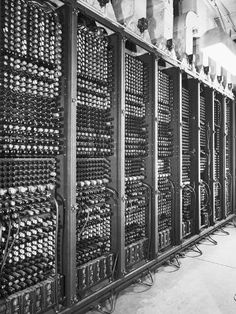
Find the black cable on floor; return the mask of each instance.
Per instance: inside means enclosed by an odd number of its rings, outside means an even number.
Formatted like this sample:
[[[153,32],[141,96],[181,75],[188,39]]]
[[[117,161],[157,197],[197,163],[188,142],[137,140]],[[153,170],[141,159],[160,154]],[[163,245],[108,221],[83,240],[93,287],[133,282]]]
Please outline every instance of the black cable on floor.
[[[217,229],[214,233],[216,235],[220,235],[218,234],[216,233],[219,232],[220,232],[224,234],[225,235],[230,235],[230,233],[229,232],[224,230],[223,228],[221,228]]]
[[[152,274],[149,270],[148,273],[146,276],[146,277],[149,276],[150,280],[150,282],[144,281],[140,278],[138,281],[139,284],[149,287],[152,287],[154,283],[154,279]]]
[[[209,235],[208,235],[203,239],[205,239],[214,244],[215,245],[217,245],[218,244],[216,240],[215,240]]]
[[[195,242],[193,246],[189,248],[189,250],[194,252],[199,254],[195,256],[189,256],[187,255],[185,256],[189,257],[193,258],[198,257],[203,255],[203,253],[199,248]]]
[[[110,309],[107,309],[106,306],[107,305],[103,306],[100,304],[98,304],[94,309],[100,313],[103,314],[111,314],[113,313],[115,309],[116,303],[118,296],[119,293],[114,294],[112,291],[111,297],[106,300],[110,303],[109,306],[110,304]]]
[[[166,273],[172,273],[178,271],[180,269],[181,265],[177,256],[175,255],[173,258],[168,261],[167,260],[167,265],[169,266],[173,266],[174,268],[175,269],[171,271],[167,271],[165,270]]]

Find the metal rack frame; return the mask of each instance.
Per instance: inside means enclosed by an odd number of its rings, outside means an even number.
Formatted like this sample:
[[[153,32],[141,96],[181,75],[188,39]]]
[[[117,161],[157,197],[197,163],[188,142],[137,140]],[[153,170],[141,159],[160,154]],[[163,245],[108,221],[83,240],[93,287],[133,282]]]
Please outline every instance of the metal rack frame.
[[[147,43],[120,24],[107,19],[84,4],[74,1],[67,1],[61,8],[64,20],[64,50],[65,54],[64,85],[64,96],[62,101],[65,111],[65,154],[62,161],[64,169],[64,187],[61,192],[64,199],[65,207],[63,265],[63,272],[65,276],[65,303],[61,313],[82,313],[110,295],[110,291],[118,291],[131,283],[136,278],[156,268],[165,261],[224,225],[234,218],[234,214],[219,222],[212,221],[212,226],[200,232],[200,123],[199,119],[200,113],[200,84],[205,84],[209,89],[209,100],[211,104],[209,108],[213,114],[213,86],[198,75],[182,67],[180,63],[166,55],[151,44]],[[117,179],[113,186],[118,192],[117,208],[114,212],[113,223],[113,242],[112,246],[119,254],[118,258],[116,279],[78,302],[76,294],[76,241],[75,237],[76,221],[76,175],[74,170],[76,166],[76,110],[77,96],[76,73],[77,55],[76,51],[77,17],[77,12],[82,12],[115,33],[110,37],[115,50],[115,87],[114,98],[118,108],[112,113],[116,117],[114,121],[115,137],[117,141],[114,157],[111,162],[116,169],[113,178],[117,173]],[[148,118],[150,136],[149,144],[152,154],[149,159],[150,165],[148,172],[148,184],[152,185],[152,197],[151,224],[150,228],[151,234],[151,243],[150,260],[126,274],[125,261],[125,245],[124,236],[125,214],[125,182],[124,156],[125,144],[124,140],[125,128],[125,88],[124,65],[125,41],[128,39],[146,51],[145,56],[152,68],[149,74],[151,86],[153,90],[150,94],[150,102],[153,106]],[[175,143],[177,160],[173,176],[178,190],[175,206],[175,215],[174,219],[176,240],[173,246],[162,254],[158,254],[158,188],[157,179],[158,169],[157,164],[158,156],[157,152],[158,130],[158,62],[160,58],[170,65],[169,72],[174,79],[175,109],[176,120],[173,126],[175,131]],[[181,210],[182,206],[181,173],[181,150],[180,140],[181,136],[181,90],[183,73],[188,75],[194,118],[192,122],[196,131],[194,142],[195,151],[193,180],[196,185],[197,204],[195,214],[194,235],[183,242],[181,228],[182,215]],[[222,90],[217,89],[223,96],[232,97]],[[235,109],[233,105],[234,114],[233,118],[234,122],[233,134],[235,134]],[[234,163],[234,174],[233,181],[235,190],[235,160]],[[212,135],[211,144],[211,150],[214,143]],[[210,121],[213,130],[214,122]],[[233,151],[235,155],[235,142]],[[213,170],[213,165],[211,169],[211,177]]]

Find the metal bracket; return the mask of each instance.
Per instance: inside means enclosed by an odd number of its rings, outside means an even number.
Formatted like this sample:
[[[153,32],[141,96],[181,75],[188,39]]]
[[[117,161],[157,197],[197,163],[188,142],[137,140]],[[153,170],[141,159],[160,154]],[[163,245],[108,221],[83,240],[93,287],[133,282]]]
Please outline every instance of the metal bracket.
[[[76,98],[72,98],[72,103],[77,105],[77,99]]]
[[[76,295],[75,295],[71,297],[71,304],[74,304],[78,302],[78,299]]]
[[[71,211],[74,212],[78,209],[78,205],[76,204],[71,206]]]
[[[80,11],[76,8],[73,8],[72,13],[77,15],[79,12]]]
[[[127,197],[124,195],[123,195],[121,199],[123,202],[126,202]]]
[[[123,271],[122,269],[122,273],[121,271],[123,277],[125,277],[127,273],[125,269]]]

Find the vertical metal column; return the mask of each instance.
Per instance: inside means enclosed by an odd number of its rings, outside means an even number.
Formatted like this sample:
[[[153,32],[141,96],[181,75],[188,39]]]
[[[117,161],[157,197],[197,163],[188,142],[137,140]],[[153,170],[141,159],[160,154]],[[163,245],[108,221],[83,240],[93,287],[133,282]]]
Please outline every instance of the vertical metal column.
[[[154,174],[153,183],[153,193],[154,191],[153,200],[152,221],[152,232],[153,254],[153,258],[156,258],[158,254],[158,247],[159,243],[158,236],[158,59],[154,58],[153,71],[153,88],[154,92],[153,93],[154,111],[154,115],[153,120],[154,118],[153,133],[153,153],[154,157],[153,160],[154,164],[153,169]]]
[[[64,74],[65,82],[64,105],[65,114],[64,118],[65,128],[65,144],[64,167],[64,192],[65,212],[63,252],[63,268],[65,276],[65,283],[66,305],[69,306],[77,301],[76,292],[76,283],[77,279],[76,272],[76,115],[77,93],[77,30],[77,14],[73,9],[72,5],[65,5],[64,12],[64,54],[65,70]]]
[[[192,168],[191,181],[195,183],[194,187],[196,192],[196,206],[195,211],[193,216],[194,224],[194,233],[197,234],[200,232],[201,222],[200,210],[201,204],[200,181],[200,81],[192,78],[189,82],[189,89],[191,97],[192,115],[192,130],[194,135],[193,138],[193,149],[192,153],[193,159]]]
[[[215,202],[215,187],[216,183],[215,172],[215,121],[214,119],[215,115],[215,111],[214,100],[215,102],[214,92],[212,88],[211,90],[209,98],[210,99],[211,99],[212,106],[211,115],[212,113],[211,122],[211,142],[210,146],[211,156],[211,180],[209,185],[210,185],[212,195],[210,203],[211,204],[212,212],[212,223],[214,224],[216,221]]]
[[[125,209],[126,205],[125,188],[125,39],[119,35],[118,56],[118,60],[117,58],[119,72],[117,77],[118,81],[117,88],[118,86],[118,145],[119,149],[117,158],[118,176],[118,192],[119,196],[118,203],[118,226],[117,230],[118,248],[119,253],[118,266],[118,276],[120,277],[125,274]]]
[[[145,182],[150,186],[152,194],[151,203],[151,211],[148,218],[149,224],[147,227],[149,232],[150,240],[150,251],[148,255],[149,259],[156,258],[158,251],[158,220],[157,222],[158,214],[157,210],[158,204],[158,184],[157,180],[158,162],[158,140],[157,135],[158,123],[157,125],[158,105],[158,65],[157,61],[153,55],[147,53],[139,58],[147,64],[148,64],[149,70],[148,69],[149,97],[149,106],[146,110],[146,122],[148,130],[148,147],[149,155],[145,158],[146,170],[146,175]]]
[[[235,182],[236,176],[235,170],[236,171],[236,151],[235,143],[236,133],[236,124],[235,126],[236,121],[235,116],[236,112],[235,107],[235,100],[232,100],[232,120],[233,132],[232,145],[233,149],[232,154],[232,161],[233,165],[232,166],[233,170],[232,175],[232,181],[233,189],[232,187],[233,197],[233,204],[232,213],[235,214],[236,210],[235,206],[236,204],[236,192],[235,190],[236,186]]]
[[[119,265],[122,254],[121,255],[122,249],[121,237],[119,235],[123,232],[121,219],[123,219],[121,213],[121,183],[120,185],[121,179],[120,173],[121,167],[121,150],[120,146],[121,142],[120,136],[121,136],[120,122],[121,86],[121,72],[122,68],[120,63],[121,51],[121,37],[116,34],[113,34],[108,36],[113,48],[113,95],[112,100],[113,102],[111,110],[114,136],[114,155],[109,157],[111,164],[111,177],[112,179],[109,185],[113,190],[117,192],[116,199],[117,200],[113,199],[114,207],[113,205],[112,220],[111,240],[112,246],[112,250],[115,255],[115,259]],[[120,272],[118,271],[115,273],[120,277]],[[120,269],[120,266],[117,267]]]

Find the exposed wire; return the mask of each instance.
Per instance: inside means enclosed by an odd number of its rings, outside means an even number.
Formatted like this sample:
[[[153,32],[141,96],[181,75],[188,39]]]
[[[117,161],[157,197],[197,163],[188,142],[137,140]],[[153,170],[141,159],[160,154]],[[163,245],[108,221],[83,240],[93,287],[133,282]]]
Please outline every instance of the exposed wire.
[[[115,276],[115,273],[117,264],[119,255],[118,251],[117,253],[112,267],[112,277],[111,275],[112,280],[112,282],[115,278],[114,274]]]
[[[117,295],[112,294],[110,298],[107,299],[107,300],[110,304],[110,309],[103,309],[102,305],[100,304],[98,304],[95,308],[99,313],[106,314],[112,314],[114,312],[117,298]]]
[[[191,247],[187,249],[196,253],[197,253],[199,254],[195,256],[191,256],[187,255],[185,256],[193,258],[198,257],[203,255],[203,253],[199,248],[195,242],[192,247]]]
[[[9,221],[8,227],[8,231],[6,244],[4,250],[4,255],[2,261],[1,269],[0,270],[0,275],[2,272],[6,262],[6,258],[8,250],[9,240],[10,242],[11,230],[11,221]]]
[[[173,182],[169,177],[168,180],[170,184],[172,192],[172,197],[173,195],[172,201],[172,205],[174,203],[175,205],[175,200],[176,192],[175,187]]]
[[[106,187],[106,191],[107,190],[112,193],[113,197],[117,204],[118,199],[117,201],[118,197],[118,192],[114,189],[110,187]]]
[[[216,240],[215,240],[209,235],[208,235],[203,239],[207,240],[215,245],[217,245],[218,244]]]
[[[226,26],[224,22],[224,20],[222,16],[221,11],[217,3],[215,2],[217,1],[214,1],[214,5],[216,8],[218,12],[221,22],[222,25],[225,32],[226,32]]]
[[[145,286],[152,287],[154,283],[154,279],[152,273],[151,274],[150,270],[148,270],[148,274],[145,276],[149,276],[150,280],[150,282],[143,281],[142,279],[139,279],[138,283],[140,283],[140,284]]]
[[[56,8],[51,2],[47,1],[43,1],[43,2],[39,0],[28,0],[28,3],[31,4],[32,4],[39,7],[45,11],[47,13],[54,12]]]
[[[150,282],[145,281],[141,278],[140,278],[134,283],[137,287],[137,285],[141,285],[146,287],[148,287],[144,289],[139,291],[134,291],[134,293],[143,293],[149,290],[153,287],[154,283],[155,283],[154,278],[151,272],[150,271],[149,269],[148,272],[146,276],[145,277],[149,276],[150,280]]]
[[[215,184],[220,186],[220,190],[222,190],[222,185],[219,180],[220,179],[216,179],[216,180]]]
[[[80,237],[82,234],[89,220],[90,213],[90,209],[84,202],[83,206],[84,204],[86,206],[88,210],[86,220],[83,226],[82,227],[82,228],[79,233],[77,237],[78,241],[80,238]]]
[[[186,190],[191,192],[194,196],[195,201],[196,199],[196,192],[194,187],[192,186],[190,185],[192,184],[185,184],[184,183],[183,190],[186,189]]]
[[[55,195],[56,200],[58,197],[59,197],[62,203],[63,210],[62,214],[63,218],[63,224],[65,224],[65,203],[64,199],[60,193],[56,192]],[[62,226],[62,232],[64,236],[64,234],[65,228]]]
[[[42,9],[45,13],[49,13],[53,12],[55,18],[56,24],[60,24],[59,16],[58,15],[56,11],[57,7],[55,4],[49,1],[41,0],[28,0],[28,3],[36,6]]]
[[[163,205],[163,197],[162,193],[158,188],[158,195],[160,198],[160,207],[164,206]]]
[[[178,258],[176,254],[172,259],[168,260],[167,262],[169,266],[173,266],[175,269],[172,271],[168,271],[169,273],[174,272],[179,270],[181,266]]]
[[[210,190],[209,185],[204,181],[202,179],[200,184],[201,186],[204,190],[206,194],[206,199],[205,204],[202,205],[202,209],[206,209],[210,199],[210,196],[208,192],[210,191]],[[209,189],[205,188],[208,187]]]
[[[11,225],[11,221],[9,221],[8,228],[8,232],[6,244],[4,250],[4,255],[2,261],[1,269],[0,270],[0,274],[1,274],[3,269],[5,265],[6,257],[8,251],[8,247],[10,239],[11,227],[12,229]]]
[[[190,192],[192,195],[193,193],[193,197],[191,197],[191,209],[193,213],[195,211],[196,203],[196,192],[194,187],[192,186],[190,185],[192,184],[184,184],[183,189],[183,193],[184,195],[184,190],[186,190]]]
[[[227,15],[229,19],[234,31],[236,32],[236,27],[231,17],[231,15],[229,11],[226,7],[222,1],[220,1],[221,4],[226,12]]]
[[[11,231],[12,229],[12,224],[10,220],[8,228],[8,233],[7,240],[5,248],[4,255],[0,271],[0,274],[2,274],[3,269],[5,265],[7,259],[13,247],[17,237],[18,237],[20,229],[20,223],[21,221],[19,215],[18,218],[18,225],[16,233],[9,248],[8,249],[9,244]]]
[[[0,222],[0,245],[2,241],[3,228],[3,225],[1,221]]]
[[[175,255],[178,257],[183,258],[187,257],[185,256],[187,255],[183,252],[179,252]]]
[[[212,217],[213,216],[213,212],[212,210],[210,201],[211,197],[211,190],[209,184],[207,182],[203,181],[207,188],[208,192],[208,199],[207,203],[208,207],[208,217]],[[210,228],[210,222],[208,218],[208,225]]]
[[[151,224],[151,205],[150,198],[152,198],[152,189],[150,185],[146,183],[143,182],[143,185],[147,188],[149,192],[148,201],[148,248],[147,252],[148,254],[148,258],[150,258],[151,239],[151,226],[150,228]]]
[[[233,190],[233,178],[230,172],[227,172],[227,176],[231,177],[230,178],[230,201],[232,205]]]
[[[59,296],[58,295],[58,245],[59,227],[59,208],[57,200],[54,198],[53,197],[54,206],[55,204],[56,214],[56,222],[55,239],[55,291],[56,296]],[[56,311],[59,311],[59,304],[58,297],[57,297],[56,298]]]
[[[221,232],[226,235],[230,235],[230,233],[229,232],[224,230],[222,226],[221,228],[217,229],[216,232],[218,231]]]

